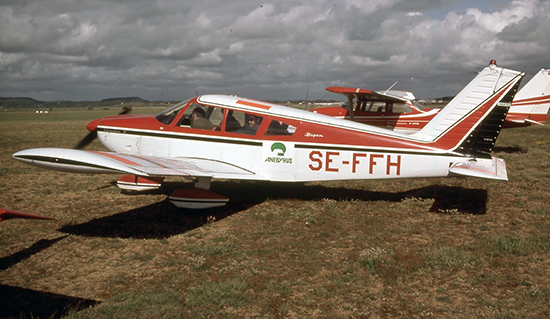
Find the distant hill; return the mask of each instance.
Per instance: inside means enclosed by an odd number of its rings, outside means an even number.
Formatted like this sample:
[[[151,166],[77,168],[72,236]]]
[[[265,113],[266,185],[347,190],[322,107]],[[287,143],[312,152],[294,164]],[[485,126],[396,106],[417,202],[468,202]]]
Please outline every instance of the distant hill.
[[[0,107],[8,108],[11,107],[24,107],[22,108],[30,107],[34,107],[39,106],[44,104],[45,103],[31,98],[21,97],[14,97],[4,98],[0,97]]]
[[[119,106],[122,104],[129,106],[149,105],[151,102],[138,97],[121,97],[104,99],[100,101],[67,101],[63,100],[53,101],[39,101],[31,98],[21,97],[0,97],[0,108],[62,108],[83,107],[91,108],[100,107]]]
[[[101,100],[101,102],[118,103],[149,103],[149,101],[143,99],[138,97],[117,97],[115,98],[110,98]]]

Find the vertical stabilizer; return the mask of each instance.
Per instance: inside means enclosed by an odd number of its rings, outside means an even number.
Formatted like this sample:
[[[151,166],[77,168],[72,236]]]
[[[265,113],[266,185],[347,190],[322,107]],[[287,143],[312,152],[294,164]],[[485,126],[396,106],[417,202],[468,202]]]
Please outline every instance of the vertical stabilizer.
[[[510,108],[513,99],[517,91],[520,82],[518,81],[494,107],[487,115],[464,140],[456,150],[457,152],[472,155],[478,157],[489,157],[493,149],[499,134],[503,126],[504,121]]]
[[[537,74],[518,91],[514,100],[522,100],[542,96],[546,96],[550,95],[550,69],[541,69]]]
[[[517,71],[497,67],[494,62],[487,66],[421,130],[410,136],[429,142],[434,142],[438,148],[453,150],[462,153],[486,153],[491,151],[513,99],[520,81],[524,74]]]
[[[534,124],[543,125],[547,120],[547,114],[550,108],[550,69],[541,69],[532,79],[519,90],[515,97],[510,110],[505,126],[509,127],[520,126],[528,126]]]

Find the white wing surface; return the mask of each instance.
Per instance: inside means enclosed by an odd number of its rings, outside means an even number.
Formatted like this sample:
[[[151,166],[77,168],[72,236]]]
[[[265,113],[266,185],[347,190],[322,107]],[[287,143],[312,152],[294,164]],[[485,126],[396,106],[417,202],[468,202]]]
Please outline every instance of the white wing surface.
[[[259,179],[253,172],[224,162],[198,158],[168,158],[122,154],[109,152],[100,152],[58,148],[36,148],[20,151],[12,155],[14,158],[25,163],[44,168],[66,172],[100,174],[131,174],[145,176],[187,176],[219,178],[236,178],[245,179],[250,178]]]

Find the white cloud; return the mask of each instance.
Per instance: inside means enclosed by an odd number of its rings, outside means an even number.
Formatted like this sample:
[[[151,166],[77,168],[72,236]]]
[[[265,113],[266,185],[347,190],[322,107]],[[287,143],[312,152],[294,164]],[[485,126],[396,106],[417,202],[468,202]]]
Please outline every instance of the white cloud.
[[[400,1],[388,0],[346,0],[345,5],[347,10],[358,10],[361,14],[368,15],[372,14],[383,9],[392,7],[395,3]]]
[[[501,65],[533,73],[548,65],[547,53],[550,48],[549,1],[525,0],[502,2],[494,10],[489,6],[457,9],[445,0],[432,1],[422,0],[348,0],[341,2],[325,0],[284,0],[261,4],[252,0],[232,0],[220,3],[212,0],[183,4],[177,0],[119,2],[115,1],[14,1],[0,2],[0,96],[29,96],[41,99],[95,99],[118,95],[139,95],[147,99],[183,99],[196,91],[222,93],[252,94],[252,98],[275,99],[302,98],[308,86],[311,97],[324,96],[324,88],[335,83],[377,89],[386,88],[396,80],[401,80],[396,88],[411,90],[419,97],[448,95],[460,88],[491,59],[496,59]]]

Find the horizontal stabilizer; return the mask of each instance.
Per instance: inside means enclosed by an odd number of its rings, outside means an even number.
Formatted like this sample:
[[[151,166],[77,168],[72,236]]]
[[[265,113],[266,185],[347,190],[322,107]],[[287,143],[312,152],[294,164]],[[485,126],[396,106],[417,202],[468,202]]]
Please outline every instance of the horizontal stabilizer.
[[[532,123],[530,124],[544,126],[545,124],[540,122],[528,119],[525,119],[525,122]]]
[[[490,159],[483,159],[473,160],[465,162],[459,162],[455,163],[449,168],[449,172],[453,174],[464,176],[468,176],[500,180],[508,180],[505,161],[499,158],[493,157]]]
[[[532,120],[530,119],[520,119],[516,120],[506,120],[512,123],[522,125],[520,126],[525,126],[526,124],[531,125],[536,125],[545,126],[545,124],[541,122]]]

